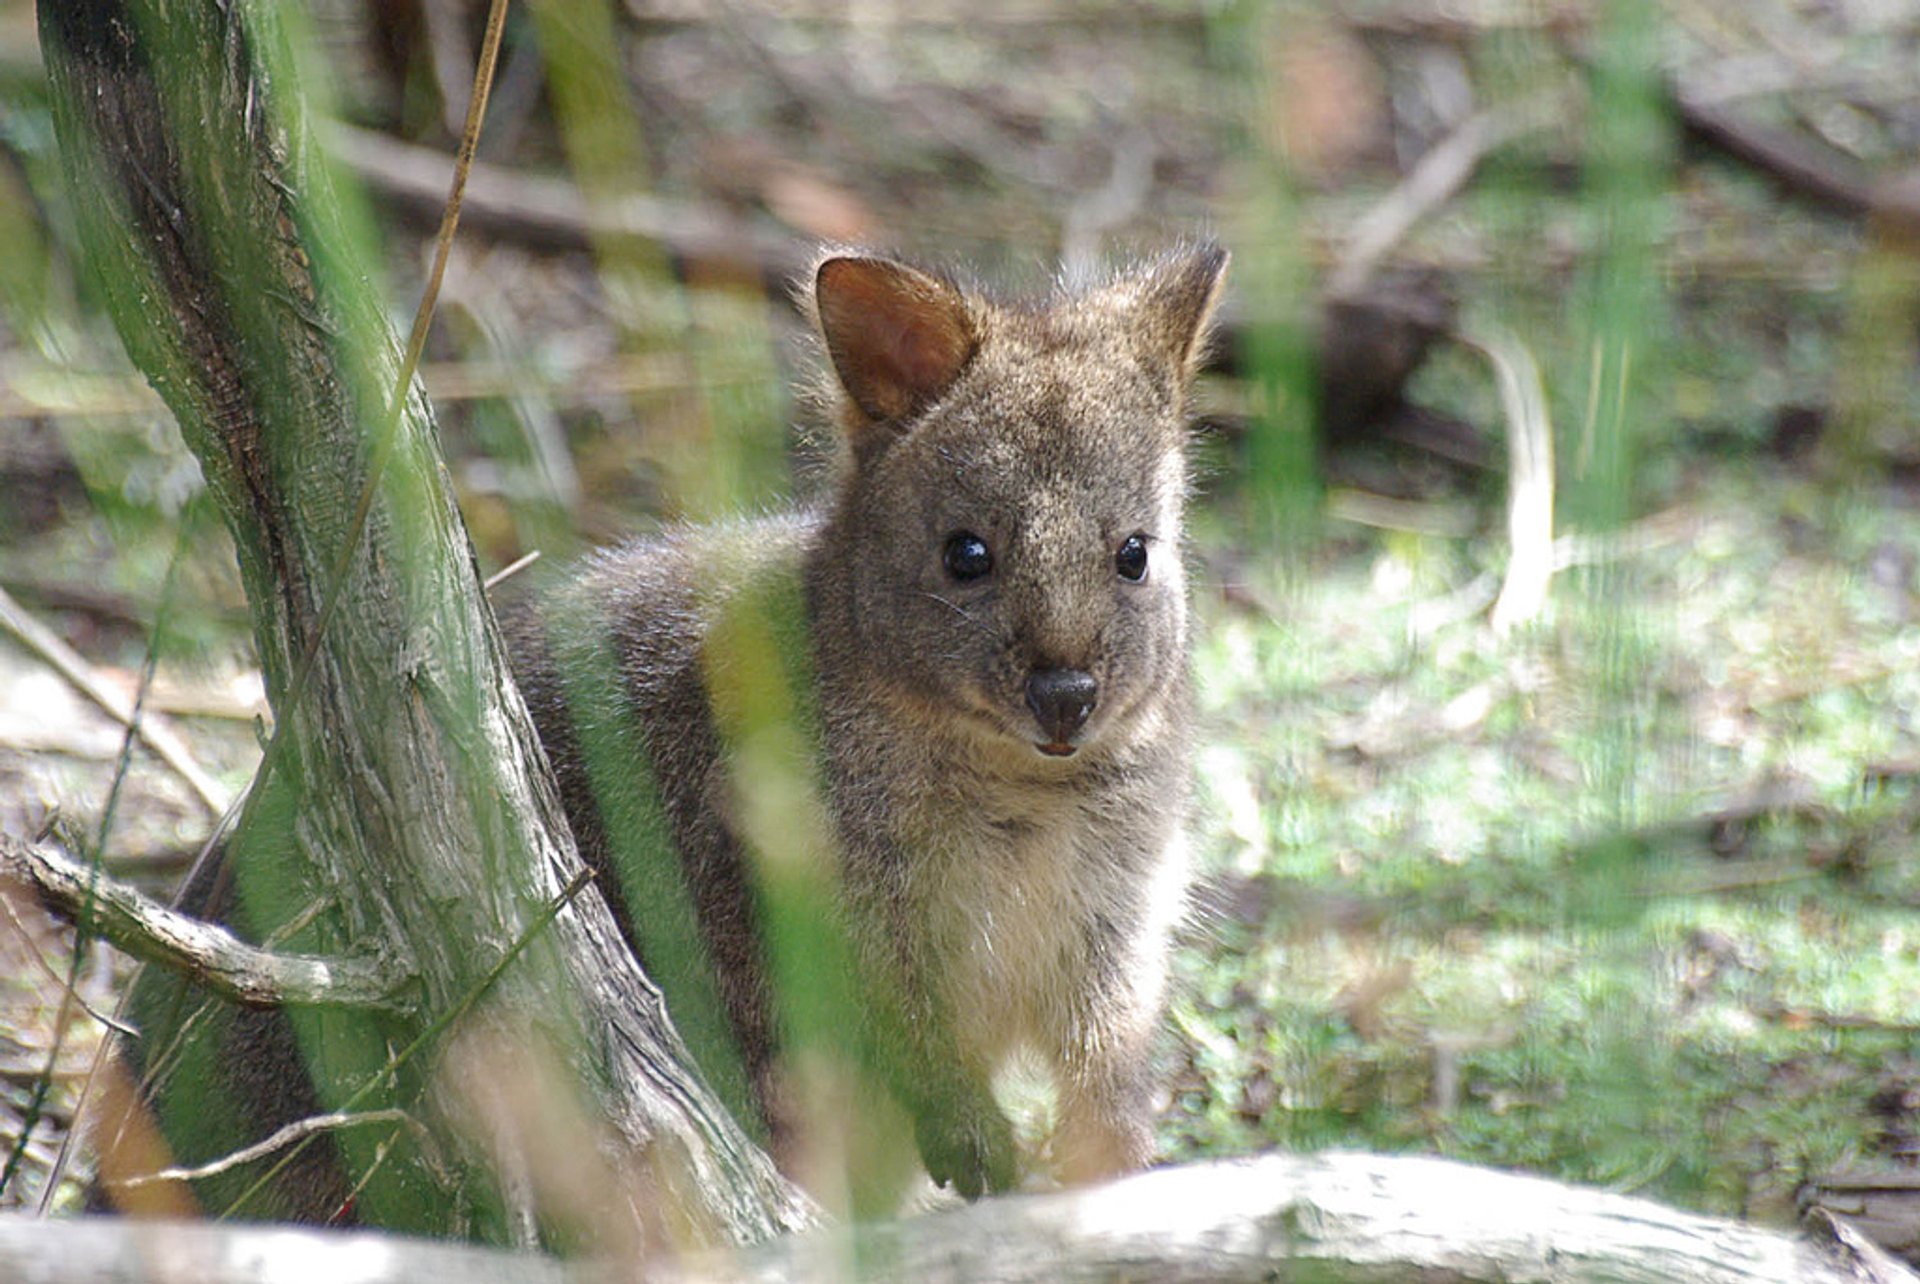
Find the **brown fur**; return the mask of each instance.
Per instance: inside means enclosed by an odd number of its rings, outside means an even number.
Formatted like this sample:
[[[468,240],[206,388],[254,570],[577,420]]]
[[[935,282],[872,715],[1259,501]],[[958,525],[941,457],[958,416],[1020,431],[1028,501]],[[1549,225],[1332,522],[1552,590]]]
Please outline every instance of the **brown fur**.
[[[842,451],[831,494],[819,508],[786,517],[682,532],[603,555],[516,630],[522,677],[589,861],[606,866],[606,830],[574,735],[586,710],[563,689],[572,651],[611,633],[624,695],[667,809],[723,999],[764,1109],[776,1095],[773,1026],[730,791],[702,666],[715,614],[759,566],[786,566],[802,577],[824,747],[823,786],[836,849],[835,888],[859,971],[895,1008],[880,1074],[910,1114],[928,1171],[969,1196],[1016,1180],[1011,1128],[990,1094],[990,1077],[1015,1048],[1038,1049],[1056,1077],[1060,1100],[1053,1166],[1070,1181],[1139,1168],[1152,1157],[1149,1042],[1163,1007],[1168,932],[1183,909],[1189,742],[1188,617],[1181,551],[1187,392],[1226,259],[1206,246],[1165,256],[1091,288],[1006,307],[937,275],[854,253],[823,256],[806,302],[822,336]],[[1043,671],[1090,677],[1098,693],[1084,721],[1043,727],[1029,677]],[[945,553],[956,531],[977,535],[993,558],[990,574],[958,580]],[[1146,536],[1147,572],[1138,583],[1117,571],[1117,551],[1134,534]]]

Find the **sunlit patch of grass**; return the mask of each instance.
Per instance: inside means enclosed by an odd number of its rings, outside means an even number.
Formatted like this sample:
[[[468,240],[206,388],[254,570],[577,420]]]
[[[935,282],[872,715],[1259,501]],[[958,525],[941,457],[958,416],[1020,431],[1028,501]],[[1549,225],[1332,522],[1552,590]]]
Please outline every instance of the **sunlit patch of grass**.
[[[1405,537],[1347,539],[1304,576],[1242,585],[1232,604],[1213,604],[1197,662],[1208,731],[1200,775],[1210,911],[1179,960],[1181,1062],[1164,1136],[1172,1154],[1328,1146],[1431,1150],[1734,1212],[1771,1207],[1804,1174],[1871,1150],[1881,1123],[1866,1101],[1912,1052],[1911,1013],[1920,1007],[1920,879],[1908,857],[1920,818],[1915,723],[1920,646],[1899,602],[1911,581],[1859,573],[1857,556],[1912,568],[1909,524],[1847,509],[1778,517],[1797,474],[1776,469],[1699,477],[1676,501],[1690,534],[1634,554],[1638,671],[1633,813],[1609,824],[1586,745],[1613,712],[1584,684],[1592,632],[1566,583],[1549,621],[1502,643],[1473,619],[1418,638],[1406,626],[1419,600],[1448,592],[1475,572],[1471,546],[1407,550]]]

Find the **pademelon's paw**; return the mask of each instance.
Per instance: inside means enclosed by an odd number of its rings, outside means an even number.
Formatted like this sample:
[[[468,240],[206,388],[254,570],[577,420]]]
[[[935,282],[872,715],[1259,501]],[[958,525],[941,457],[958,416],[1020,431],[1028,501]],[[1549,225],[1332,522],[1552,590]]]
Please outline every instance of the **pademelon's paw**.
[[[941,1111],[922,1116],[916,1123],[916,1139],[922,1160],[936,1185],[951,1186],[968,1201],[984,1194],[1010,1190],[1017,1182],[1016,1148],[1010,1123],[998,1108],[989,1103],[978,1109]]]

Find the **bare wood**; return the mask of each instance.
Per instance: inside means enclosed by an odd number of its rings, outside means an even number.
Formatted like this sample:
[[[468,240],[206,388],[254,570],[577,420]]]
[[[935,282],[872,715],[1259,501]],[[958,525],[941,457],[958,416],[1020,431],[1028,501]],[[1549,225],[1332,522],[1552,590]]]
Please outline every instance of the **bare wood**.
[[[1920,1219],[1915,1216],[1920,1207],[1920,1172],[1859,1163],[1810,1176],[1800,1195],[1803,1207],[1808,1207],[1810,1217],[1831,1221],[1870,1237],[1872,1244],[1910,1258],[1920,1249]]]
[[[0,876],[13,878],[31,887],[63,915],[135,957],[180,971],[235,1002],[259,1008],[284,1004],[394,1009],[399,984],[379,962],[349,957],[329,958],[279,953],[245,944],[225,929],[175,911],[61,853],[49,843],[31,844],[0,834]]]
[[[586,1280],[585,1273],[539,1255],[493,1251],[471,1246],[361,1232],[326,1232],[279,1226],[248,1226],[100,1218],[38,1219],[0,1213],[0,1278],[14,1284],[278,1284],[318,1280],[350,1280],[358,1284],[406,1284],[426,1280],[456,1280],[463,1284],[564,1284]]]
[[[1861,166],[1851,158],[1800,135],[1745,119],[1737,112],[1692,94],[1682,85],[1675,88],[1671,97],[1685,130],[1701,142],[1776,179],[1785,188],[1824,206],[1849,215],[1864,216],[1875,210],[1876,198],[1873,184]]]
[[[816,1279],[1014,1284],[1111,1280],[1224,1282],[1303,1278],[1333,1284],[1428,1278],[1472,1284],[1916,1284],[1920,1279],[1834,1217],[1821,1241],[1669,1209],[1648,1201],[1429,1158],[1336,1153],[1317,1156],[1276,1155],[1153,1171],[1105,1187],[991,1199],[972,1206],[893,1223],[810,1233],[738,1251],[696,1253],[648,1266],[646,1280],[764,1282]],[[22,1284],[123,1284],[189,1278],[204,1284],[278,1284],[348,1275],[366,1284],[444,1277],[486,1284],[594,1284],[635,1278],[632,1262],[560,1264],[536,1255],[488,1252],[392,1236],[180,1223],[36,1222],[0,1216],[0,1277]],[[180,1275],[155,1269],[161,1262],[186,1268]]]
[[[1699,142],[1774,179],[1784,189],[1837,212],[1859,218],[1866,218],[1910,244],[1920,228],[1920,173],[1911,169],[1878,175],[1850,155],[1805,135],[1748,119],[1726,104],[1729,94],[1716,87],[1710,74],[1681,77],[1668,88],[1673,107],[1686,131]]]
[[[1229,1281],[1303,1277],[1334,1284],[1432,1277],[1472,1284],[1599,1284],[1920,1284],[1920,1277],[1837,1243],[1814,1244],[1780,1232],[1668,1209],[1648,1201],[1431,1158],[1332,1153],[1316,1156],[1277,1155],[1153,1171],[1101,1188],[992,1200],[948,1213],[841,1233],[816,1233],[734,1254],[686,1260],[658,1279],[762,1281],[848,1277],[856,1263],[862,1279],[1030,1284],[1100,1280]]]
[[[470,225],[535,246],[582,250],[607,237],[640,236],[719,277],[759,279],[779,298],[790,299],[791,286],[814,262],[816,248],[811,242],[717,207],[634,194],[596,206],[571,179],[529,175],[477,161],[472,168],[464,201],[464,219]],[[328,149],[373,192],[420,220],[437,217],[453,157],[440,150],[399,142],[377,132],[336,124],[326,132]],[[1537,105],[1489,114],[1470,142],[1467,170],[1446,182],[1463,182],[1482,153],[1535,124],[1527,112],[1543,110]],[[1230,300],[1217,320],[1209,361],[1231,367],[1246,320]],[[626,367],[615,366],[605,386],[609,392],[674,384],[674,375],[662,373],[656,386],[647,370],[636,371],[627,383],[618,379]],[[453,369],[426,372],[436,396],[469,395]],[[575,393],[598,372],[592,367],[581,376],[558,379],[546,385],[559,393]],[[1364,252],[1378,257],[1407,229],[1387,229],[1383,243]],[[1428,210],[1436,197],[1422,190],[1407,226]],[[1359,269],[1352,291],[1358,294],[1373,266],[1371,260]],[[1451,168],[1458,160],[1444,156],[1435,161]],[[1450,186],[1436,196],[1441,201],[1452,193]]]
[[[435,405],[536,394],[562,404],[576,404],[597,398],[680,391],[692,386],[684,360],[673,354],[625,353],[578,362],[517,362],[493,360],[425,361],[418,372]],[[9,363],[0,368],[0,420],[53,416],[86,416],[96,418],[150,418],[167,413],[165,404],[138,375],[106,373],[80,374],[33,363]],[[704,376],[707,384],[737,384],[764,377],[764,369],[739,362],[738,367],[719,364]],[[64,586],[36,586],[41,591],[73,591]],[[11,573],[7,578],[18,585],[24,581]]]

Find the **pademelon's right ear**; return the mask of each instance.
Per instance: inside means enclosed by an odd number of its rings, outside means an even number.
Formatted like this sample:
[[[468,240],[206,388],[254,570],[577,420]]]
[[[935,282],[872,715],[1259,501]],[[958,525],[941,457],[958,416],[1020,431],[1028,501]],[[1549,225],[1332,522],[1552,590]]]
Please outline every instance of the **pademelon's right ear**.
[[[950,284],[902,264],[872,257],[836,256],[822,260],[815,273],[813,298],[820,331],[840,383],[858,411],[869,421],[897,421],[920,410],[940,396],[964,370],[979,343],[973,317],[965,298]]]
[[[1224,248],[1209,241],[1186,247],[1153,263],[1131,288],[1138,295],[1136,327],[1142,339],[1162,357],[1169,359],[1182,375],[1191,379],[1204,352],[1214,313],[1221,298],[1229,256]]]

